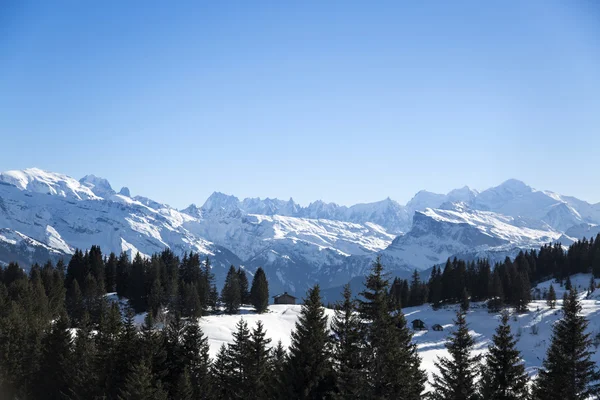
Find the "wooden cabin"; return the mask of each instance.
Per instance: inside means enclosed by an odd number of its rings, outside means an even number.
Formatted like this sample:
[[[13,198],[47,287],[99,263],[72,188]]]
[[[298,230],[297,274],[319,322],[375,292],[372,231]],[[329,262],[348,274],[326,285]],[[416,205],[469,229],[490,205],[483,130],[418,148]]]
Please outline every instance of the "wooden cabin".
[[[435,331],[443,331],[444,329],[442,325],[438,324],[434,324],[432,327],[432,330]]]
[[[285,293],[279,295],[273,296],[274,300],[274,304],[286,304],[295,305],[296,303],[296,297],[295,297],[291,295],[286,292],[283,292]]]
[[[426,327],[424,322],[423,321],[419,319],[416,319],[412,321],[412,324],[413,330],[426,330]]]

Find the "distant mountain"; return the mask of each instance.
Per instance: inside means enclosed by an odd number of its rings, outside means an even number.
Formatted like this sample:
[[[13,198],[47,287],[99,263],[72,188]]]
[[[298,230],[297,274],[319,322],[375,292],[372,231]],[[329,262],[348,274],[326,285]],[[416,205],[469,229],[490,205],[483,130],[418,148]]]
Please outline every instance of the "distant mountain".
[[[133,197],[127,187],[116,192],[106,179],[92,175],[77,180],[65,175],[33,168],[20,171],[9,171],[0,174],[0,263],[16,260],[25,266],[48,259],[68,258],[75,248],[85,249],[96,243],[105,252],[128,252],[132,257],[137,251],[146,257],[167,247],[179,254],[192,251],[211,257],[219,283],[229,265],[241,265],[251,274],[261,265],[267,273],[272,293],[284,290],[300,294],[316,281],[325,289],[336,287],[350,280],[359,281],[377,253],[381,254],[387,268],[397,275],[406,275],[415,269],[425,271],[450,257],[458,256],[466,258],[487,257],[493,260],[515,255],[521,249],[536,248],[545,243],[559,241],[567,245],[584,236],[588,237],[600,233],[600,205],[546,191],[536,190],[517,180],[510,180],[480,193],[465,186],[442,195],[421,190],[404,206],[389,198],[377,202],[347,206],[316,201],[304,207],[290,200],[250,198],[241,200],[234,196],[215,192],[200,206],[192,205],[181,211],[159,201],[141,196]]]

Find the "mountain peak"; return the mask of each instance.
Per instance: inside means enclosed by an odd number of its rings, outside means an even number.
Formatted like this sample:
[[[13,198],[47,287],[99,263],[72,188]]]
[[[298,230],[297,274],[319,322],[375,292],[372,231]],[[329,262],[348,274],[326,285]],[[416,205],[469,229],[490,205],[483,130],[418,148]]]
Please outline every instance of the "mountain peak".
[[[87,187],[96,195],[103,198],[107,198],[116,193],[112,188],[108,180],[104,178],[98,177],[92,174],[83,177],[79,181],[82,185]]]
[[[29,168],[22,170],[13,170],[0,173],[0,182],[8,183],[24,191],[61,196],[61,197],[72,198],[79,200],[93,199],[95,200],[99,198],[92,190],[75,179],[63,174],[48,172],[38,168]]]
[[[502,188],[511,190],[512,191],[532,191],[532,188],[523,182],[519,180],[512,178],[505,181],[498,186],[498,188]]]
[[[235,208],[239,208],[240,204],[239,200],[236,196],[230,195],[225,194],[221,192],[215,191],[209,197],[202,206],[202,210],[207,212],[221,210],[230,210]]]

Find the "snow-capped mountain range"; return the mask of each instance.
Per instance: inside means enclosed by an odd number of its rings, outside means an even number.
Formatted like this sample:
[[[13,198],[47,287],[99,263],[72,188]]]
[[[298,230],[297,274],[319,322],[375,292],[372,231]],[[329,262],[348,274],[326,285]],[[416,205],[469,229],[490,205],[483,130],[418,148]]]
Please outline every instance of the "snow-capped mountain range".
[[[96,243],[105,253],[126,251],[133,255],[138,252],[147,256],[168,247],[179,253],[194,251],[210,256],[219,283],[230,264],[241,265],[251,274],[261,265],[269,277],[272,292],[283,290],[302,295],[306,287],[318,281],[324,288],[337,286],[362,275],[376,254],[381,254],[387,268],[402,276],[415,269],[424,270],[453,256],[503,258],[525,248],[536,248],[545,243],[559,241],[566,245],[584,236],[590,237],[600,231],[600,206],[551,192],[536,190],[517,180],[510,180],[479,193],[466,187],[443,194],[420,191],[404,206],[391,199],[348,207],[316,201],[304,207],[290,200],[251,198],[240,200],[236,197],[215,192],[199,207],[193,204],[182,211],[143,196],[132,196],[128,188],[115,191],[106,179],[88,175],[79,180],[63,175],[33,168],[0,173],[0,264],[15,260],[25,266],[51,258],[68,257],[77,248],[85,249]]]

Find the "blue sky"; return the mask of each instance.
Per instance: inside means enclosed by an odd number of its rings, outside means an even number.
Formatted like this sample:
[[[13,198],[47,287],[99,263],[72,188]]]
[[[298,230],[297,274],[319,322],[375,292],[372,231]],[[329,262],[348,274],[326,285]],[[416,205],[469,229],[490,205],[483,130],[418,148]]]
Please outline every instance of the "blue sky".
[[[0,14],[0,170],[37,167],[78,177],[91,173],[107,178],[116,187],[128,185],[133,194],[141,194],[182,208],[193,202],[201,204],[213,190],[242,196],[292,198],[303,204],[318,199],[346,204],[379,200],[389,196],[405,204],[420,188],[442,193],[465,184],[482,190],[516,177],[535,187],[574,195],[594,203],[600,201],[598,169],[600,138],[600,6],[594,0],[466,1],[306,1],[296,2],[264,1],[214,2],[102,1],[4,1]]]

